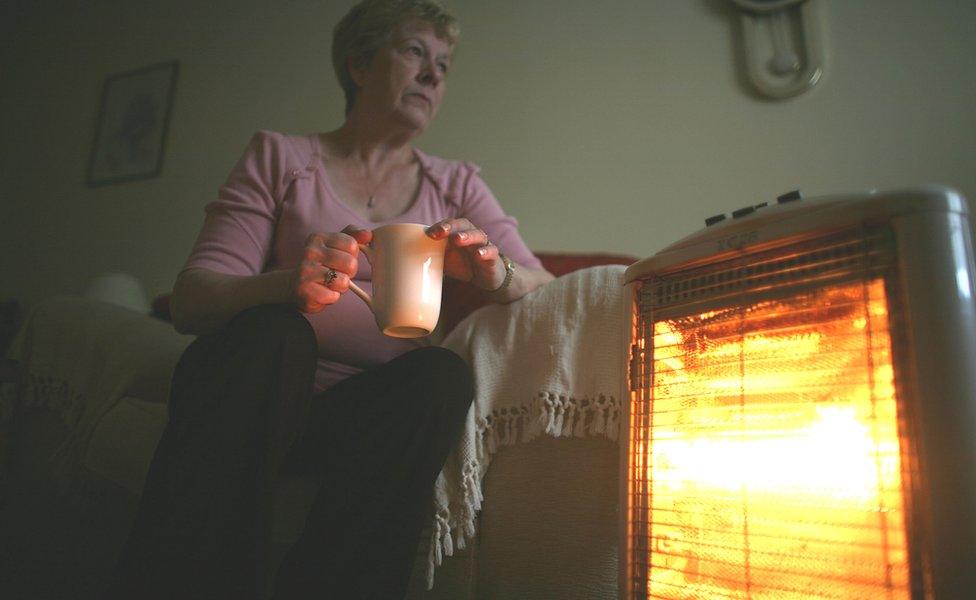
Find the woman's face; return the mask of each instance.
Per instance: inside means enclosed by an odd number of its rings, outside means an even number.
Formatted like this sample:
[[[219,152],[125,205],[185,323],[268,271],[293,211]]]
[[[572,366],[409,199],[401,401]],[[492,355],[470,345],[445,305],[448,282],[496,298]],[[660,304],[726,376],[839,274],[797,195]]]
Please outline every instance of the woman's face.
[[[384,44],[365,68],[351,71],[358,88],[356,103],[362,103],[367,111],[376,116],[391,116],[408,127],[422,131],[438,112],[445,88],[445,78],[450,65],[451,49],[447,41],[437,36],[434,27],[429,23],[418,20],[410,20],[396,27],[388,44]]]

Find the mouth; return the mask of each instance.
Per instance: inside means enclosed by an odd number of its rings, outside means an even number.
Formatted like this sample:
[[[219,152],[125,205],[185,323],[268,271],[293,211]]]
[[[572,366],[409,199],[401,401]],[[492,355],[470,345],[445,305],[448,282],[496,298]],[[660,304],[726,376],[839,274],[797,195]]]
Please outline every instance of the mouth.
[[[420,99],[425,102],[428,106],[432,106],[432,100],[425,95],[420,93],[409,93],[405,96],[408,98],[416,98]]]

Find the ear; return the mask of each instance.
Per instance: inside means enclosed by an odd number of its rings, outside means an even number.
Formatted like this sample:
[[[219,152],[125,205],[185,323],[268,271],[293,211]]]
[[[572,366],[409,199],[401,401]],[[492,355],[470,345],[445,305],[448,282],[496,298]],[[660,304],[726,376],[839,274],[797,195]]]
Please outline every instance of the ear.
[[[360,56],[351,56],[347,58],[346,66],[352,80],[355,85],[360,88],[363,86],[368,66],[368,62],[363,56],[359,55]]]

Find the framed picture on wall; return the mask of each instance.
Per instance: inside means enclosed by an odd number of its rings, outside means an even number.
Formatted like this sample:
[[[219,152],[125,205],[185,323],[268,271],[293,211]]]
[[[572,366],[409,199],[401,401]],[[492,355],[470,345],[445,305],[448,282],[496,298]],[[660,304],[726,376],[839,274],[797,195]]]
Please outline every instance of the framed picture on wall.
[[[178,61],[171,61],[109,76],[104,83],[93,145],[88,168],[88,186],[96,186],[158,176],[161,172],[166,134],[170,115],[178,69]]]

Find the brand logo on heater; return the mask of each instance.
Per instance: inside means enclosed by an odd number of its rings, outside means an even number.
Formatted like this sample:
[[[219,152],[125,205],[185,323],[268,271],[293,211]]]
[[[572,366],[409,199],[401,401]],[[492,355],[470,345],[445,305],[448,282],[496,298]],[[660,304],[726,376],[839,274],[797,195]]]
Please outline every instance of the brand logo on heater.
[[[747,245],[758,241],[758,231],[754,230],[726,237],[717,241],[718,250],[721,251],[733,249],[740,249]]]

